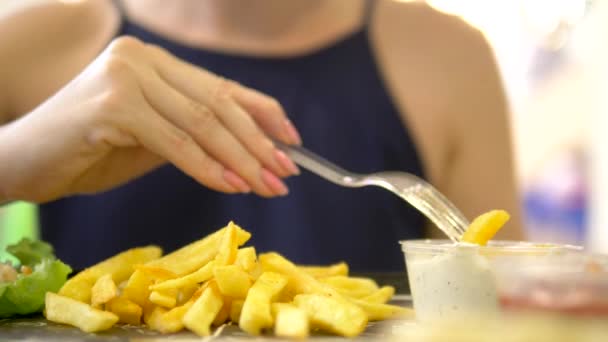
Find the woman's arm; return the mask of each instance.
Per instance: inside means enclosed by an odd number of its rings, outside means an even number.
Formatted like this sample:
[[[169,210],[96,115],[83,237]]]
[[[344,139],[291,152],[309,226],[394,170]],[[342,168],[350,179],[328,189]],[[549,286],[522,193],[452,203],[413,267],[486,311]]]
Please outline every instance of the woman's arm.
[[[0,9],[0,104],[0,125],[31,111],[55,93],[72,79],[104,49],[115,33],[119,24],[119,16],[111,2],[107,0],[67,1],[47,0],[5,0]]]
[[[281,106],[275,99],[180,60],[166,50],[131,37],[106,38],[104,51],[95,55],[90,45],[79,45],[80,40],[66,42],[54,36],[57,27],[48,24],[67,9],[52,7],[41,13],[39,7],[0,19],[0,52],[2,73],[7,74],[8,106],[19,118],[1,126],[0,143],[0,192],[5,199],[44,202],[68,195],[105,191],[170,162],[204,186],[226,193],[253,192],[265,197],[285,195],[288,189],[280,179],[298,173],[297,168],[285,154],[274,147],[270,136],[290,144],[299,144],[299,136],[287,119]],[[78,24],[82,19],[71,12],[64,19],[72,19],[71,29],[79,37],[82,33]],[[92,25],[91,41],[102,37],[105,27],[96,31]],[[62,2],[39,1],[40,6],[64,6]],[[99,0],[74,4],[108,4]],[[112,29],[111,22],[101,20]]]
[[[471,219],[482,213],[492,209],[505,209],[512,215],[511,220],[499,234],[502,239],[523,239],[523,234],[515,174],[508,104],[492,51],[482,34],[457,17],[446,15],[418,2],[402,3],[391,1],[380,1],[374,18],[373,35],[379,61],[390,89],[421,154],[426,173],[432,183],[449,198]],[[432,235],[440,235],[439,229],[431,229]]]
[[[498,237],[504,239],[524,239],[521,217],[521,210],[515,173],[512,137],[508,105],[496,63],[491,49],[480,34],[475,39],[471,39],[465,48],[473,52],[467,61],[462,61],[462,69],[448,81],[453,85],[450,92],[451,111],[449,117],[450,126],[453,127],[451,138],[454,146],[446,165],[446,175],[444,191],[471,218],[491,209],[506,209],[511,215],[511,219],[505,228],[499,232]]]

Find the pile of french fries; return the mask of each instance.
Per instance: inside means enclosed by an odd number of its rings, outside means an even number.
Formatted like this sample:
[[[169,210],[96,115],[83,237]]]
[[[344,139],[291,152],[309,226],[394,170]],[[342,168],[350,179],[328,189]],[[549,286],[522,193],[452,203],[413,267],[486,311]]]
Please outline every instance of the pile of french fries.
[[[45,315],[48,320],[75,326],[86,332],[97,332],[109,329],[116,324],[145,325],[149,328],[164,333],[175,333],[185,328],[201,336],[210,336],[214,328],[230,322],[250,334],[257,335],[271,332],[280,337],[301,338],[309,336],[312,331],[319,330],[352,338],[362,333],[370,321],[414,316],[412,310],[387,303],[394,294],[394,288],[390,286],[379,287],[373,279],[349,277],[347,264],[342,263],[326,266],[298,266],[275,252],[256,255],[255,247],[241,247],[250,239],[250,233],[231,222],[227,226],[208,236],[165,256],[159,247],[151,246],[131,249],[110,258],[81,272],[66,282],[57,294],[48,292],[46,296]]]

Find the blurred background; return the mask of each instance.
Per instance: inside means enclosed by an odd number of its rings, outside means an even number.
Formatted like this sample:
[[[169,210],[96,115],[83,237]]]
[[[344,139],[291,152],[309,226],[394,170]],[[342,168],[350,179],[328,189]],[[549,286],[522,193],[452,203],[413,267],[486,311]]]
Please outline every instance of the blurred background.
[[[430,5],[442,11],[461,17],[482,31],[494,48],[511,104],[513,133],[521,194],[521,204],[524,209],[526,230],[530,239],[535,241],[583,244],[595,251],[608,252],[608,216],[602,204],[608,196],[608,181],[604,175],[608,174],[608,135],[603,133],[608,126],[608,70],[607,66],[608,44],[602,42],[608,35],[608,1],[591,0],[426,0]],[[0,250],[24,236],[37,237],[36,207],[26,203],[19,203],[0,208]]]

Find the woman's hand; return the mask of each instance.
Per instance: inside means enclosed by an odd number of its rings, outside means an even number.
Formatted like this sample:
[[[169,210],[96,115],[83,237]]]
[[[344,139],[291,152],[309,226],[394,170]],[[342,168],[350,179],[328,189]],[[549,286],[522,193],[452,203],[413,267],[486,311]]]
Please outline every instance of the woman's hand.
[[[143,43],[134,37],[116,38],[83,72],[47,101],[20,119],[0,128],[0,198],[44,202],[69,194],[92,193],[109,189],[144,174],[168,161],[205,186],[226,193],[253,192],[265,197],[287,194],[287,189],[280,178],[299,173],[298,169],[286,155],[275,148],[269,136],[290,144],[299,144],[301,139],[276,100],[179,60],[161,48]]]

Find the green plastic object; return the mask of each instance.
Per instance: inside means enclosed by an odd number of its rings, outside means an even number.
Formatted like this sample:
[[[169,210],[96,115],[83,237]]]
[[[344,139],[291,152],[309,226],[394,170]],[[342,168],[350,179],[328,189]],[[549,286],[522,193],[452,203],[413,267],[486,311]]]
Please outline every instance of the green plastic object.
[[[5,251],[6,246],[19,242],[24,238],[35,240],[39,239],[38,218],[37,205],[26,202],[17,202],[0,208],[0,260],[9,260],[14,262],[17,260]]]

